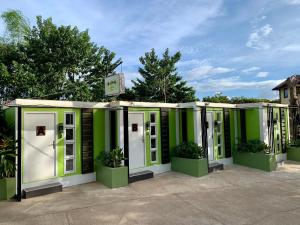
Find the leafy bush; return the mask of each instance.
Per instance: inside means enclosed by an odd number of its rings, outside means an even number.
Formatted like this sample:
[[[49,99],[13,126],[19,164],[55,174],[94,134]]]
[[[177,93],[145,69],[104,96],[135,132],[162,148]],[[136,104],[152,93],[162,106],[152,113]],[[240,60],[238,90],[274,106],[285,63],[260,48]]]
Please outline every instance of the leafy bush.
[[[205,153],[202,147],[200,146],[199,146],[193,142],[189,142],[187,143],[183,143],[177,146],[176,147],[174,153],[175,156],[177,157],[195,159],[200,159],[205,157]]]
[[[103,163],[105,166],[114,168],[121,167],[122,162],[125,158],[124,157],[123,149],[119,147],[116,147],[116,148],[108,152],[105,151],[103,157]]]
[[[12,177],[16,176],[15,175],[15,168],[16,170],[15,163],[15,143],[13,139],[9,137],[3,136],[0,140],[0,179]]]
[[[259,140],[250,140],[252,141],[244,142],[240,143],[237,147],[237,151],[240,152],[253,152],[251,153],[266,152],[264,153],[269,154],[271,149],[270,150],[270,146],[269,146],[263,142]]]

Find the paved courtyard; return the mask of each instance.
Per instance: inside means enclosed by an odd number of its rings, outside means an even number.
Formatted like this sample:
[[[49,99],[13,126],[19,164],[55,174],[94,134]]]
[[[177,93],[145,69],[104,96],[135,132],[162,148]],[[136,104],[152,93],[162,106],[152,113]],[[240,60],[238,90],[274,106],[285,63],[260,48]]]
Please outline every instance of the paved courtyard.
[[[230,225],[239,224],[248,224],[293,225],[300,224],[300,164],[293,162],[287,162],[284,167],[280,167],[276,172],[269,173],[238,166],[226,167],[224,171],[216,172],[200,178],[196,178],[173,172],[162,174],[152,179],[131,184],[127,187],[111,190],[98,183],[93,183],[66,188],[60,193],[24,200],[20,203],[12,202],[0,202],[0,224],[27,224],[33,225],[37,224],[48,225],[76,224],[80,225],[107,224],[176,224],[208,224],[217,225],[226,224]]]

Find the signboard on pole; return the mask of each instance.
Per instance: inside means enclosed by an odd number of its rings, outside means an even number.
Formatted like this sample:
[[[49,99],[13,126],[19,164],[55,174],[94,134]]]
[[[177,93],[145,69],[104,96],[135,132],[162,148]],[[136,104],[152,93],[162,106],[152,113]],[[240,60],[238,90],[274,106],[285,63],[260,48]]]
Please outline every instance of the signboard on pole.
[[[105,78],[105,95],[108,96],[117,96],[125,92],[125,81],[124,74],[122,73],[116,73],[118,74],[114,74]]]

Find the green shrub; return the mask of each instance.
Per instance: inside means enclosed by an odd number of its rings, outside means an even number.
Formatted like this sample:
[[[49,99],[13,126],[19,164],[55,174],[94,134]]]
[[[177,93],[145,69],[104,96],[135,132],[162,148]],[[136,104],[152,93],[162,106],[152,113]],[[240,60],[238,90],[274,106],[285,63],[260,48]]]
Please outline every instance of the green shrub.
[[[237,151],[240,152],[253,152],[251,153],[266,152],[264,153],[269,154],[271,149],[270,150],[270,146],[269,146],[263,142],[259,140],[250,140],[252,141],[244,142],[240,143],[237,147]]]
[[[205,153],[202,147],[200,146],[199,146],[193,142],[189,142],[187,143],[183,143],[177,146],[176,147],[174,151],[174,156],[184,158],[196,159],[200,159],[205,157]]]
[[[16,171],[15,162],[15,141],[10,137],[2,136],[0,140],[0,179],[12,177],[16,176],[15,175],[15,169]]]
[[[104,151],[103,160],[103,164],[108,167],[115,168],[120,167],[122,166],[122,162],[125,158],[124,157],[123,149],[119,147],[116,147],[116,148],[108,152]]]

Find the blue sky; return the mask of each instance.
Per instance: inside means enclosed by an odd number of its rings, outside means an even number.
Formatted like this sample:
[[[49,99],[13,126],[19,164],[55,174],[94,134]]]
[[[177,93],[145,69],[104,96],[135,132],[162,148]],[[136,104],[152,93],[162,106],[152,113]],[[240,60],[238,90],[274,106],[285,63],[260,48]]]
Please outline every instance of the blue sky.
[[[179,73],[191,85],[196,89],[198,98],[220,92],[229,96],[242,96],[276,98],[278,93],[270,91],[274,86],[290,75],[299,73],[300,59],[300,0],[213,0],[178,0],[174,1],[156,0],[109,0],[105,1],[95,0],[84,1],[80,0],[75,1],[67,0],[56,1],[52,0],[0,0],[0,12],[10,9],[19,9],[29,20],[31,25],[35,25],[35,15],[41,15],[45,18],[52,17],[54,22],[59,25],[76,25],[82,30],[88,29],[93,41],[99,45],[103,45],[116,53],[123,61],[123,70],[125,74],[127,87],[131,86],[130,80],[139,76],[137,69],[139,65],[138,58],[154,47],[160,54],[165,48],[169,48],[171,52],[181,51],[182,59],[178,66]],[[3,24],[0,22],[0,33],[4,32]]]

